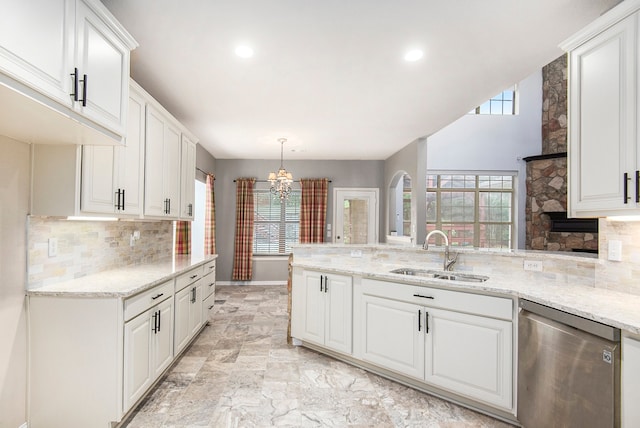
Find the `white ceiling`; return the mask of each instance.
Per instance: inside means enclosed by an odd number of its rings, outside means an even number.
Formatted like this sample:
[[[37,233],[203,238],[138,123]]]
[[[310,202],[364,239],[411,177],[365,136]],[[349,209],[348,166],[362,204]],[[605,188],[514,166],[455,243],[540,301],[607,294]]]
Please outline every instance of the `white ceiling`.
[[[503,89],[518,82],[562,54],[558,44],[611,7],[619,0],[176,0],[102,0],[141,45],[132,54],[132,76],[200,139],[200,143],[216,158],[263,159],[280,158],[278,138],[286,136],[285,159],[385,159],[416,139],[432,134]],[[423,59],[410,63],[403,60],[404,53],[415,46],[425,51]],[[250,45],[256,54],[250,59],[241,59],[233,53],[238,44]]]

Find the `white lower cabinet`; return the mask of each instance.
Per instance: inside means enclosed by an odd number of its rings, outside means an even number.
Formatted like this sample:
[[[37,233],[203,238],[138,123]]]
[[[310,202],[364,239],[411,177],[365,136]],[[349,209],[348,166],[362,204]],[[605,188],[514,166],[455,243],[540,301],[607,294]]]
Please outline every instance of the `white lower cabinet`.
[[[364,294],[362,298],[362,359],[388,369],[419,379],[424,379],[424,349],[425,337],[422,331],[424,327],[422,315],[424,312],[420,306],[413,304]]]
[[[426,308],[426,318],[425,369],[425,381],[429,383],[477,400],[510,410],[512,405],[513,366],[512,333],[512,323],[508,321],[445,310]]]
[[[359,358],[374,365],[416,379],[425,384],[493,407],[512,412],[514,408],[513,395],[513,300],[505,298],[373,280],[363,279],[354,299],[359,307]]]
[[[202,276],[202,266],[178,277],[176,280],[175,307],[175,338],[174,353],[177,355],[183,350],[199,330],[202,325],[203,312],[202,311],[202,283],[200,279]]]
[[[292,335],[299,339],[315,343],[337,351],[349,354],[352,352],[352,278],[348,276],[332,274],[306,270],[302,272],[297,272],[298,279],[293,282],[292,299],[298,302],[292,309]]]
[[[173,359],[173,297],[169,295],[165,300],[133,319],[125,323],[124,332],[124,411],[129,410],[145,393],[148,388],[164,371],[171,363]]]
[[[621,397],[622,405],[621,414],[622,428],[631,428],[640,426],[640,406],[637,405],[640,400],[640,337],[626,335],[622,337],[622,356],[621,379]]]

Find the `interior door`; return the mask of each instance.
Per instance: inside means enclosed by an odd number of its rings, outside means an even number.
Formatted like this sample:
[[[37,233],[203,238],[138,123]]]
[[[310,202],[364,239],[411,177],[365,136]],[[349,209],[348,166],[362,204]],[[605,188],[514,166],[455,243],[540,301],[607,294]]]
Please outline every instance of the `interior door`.
[[[352,244],[374,244],[378,242],[379,216],[378,189],[334,188],[334,237],[333,242],[337,243]]]

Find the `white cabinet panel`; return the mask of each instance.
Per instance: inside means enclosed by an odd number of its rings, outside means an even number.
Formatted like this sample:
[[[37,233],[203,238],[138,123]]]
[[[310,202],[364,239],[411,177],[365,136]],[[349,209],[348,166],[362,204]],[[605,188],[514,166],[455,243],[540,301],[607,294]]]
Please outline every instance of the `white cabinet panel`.
[[[70,72],[67,67],[72,54],[73,26],[69,21],[73,15],[76,0],[48,0],[10,1],[2,1],[2,12],[0,16],[0,70],[32,86],[66,106],[71,106],[70,91]]]
[[[180,206],[180,218],[184,220],[193,220],[195,197],[195,178],[196,156],[196,145],[186,135],[182,135],[181,152],[181,190],[180,197],[181,201]]]
[[[512,409],[512,362],[513,358],[512,345],[512,322],[461,313],[427,308],[426,359],[425,380],[430,383],[489,404],[508,409]]]
[[[622,407],[621,412],[622,428],[631,428],[640,426],[640,406],[637,405],[640,401],[640,340],[636,337],[630,337],[626,336],[622,338],[622,364],[621,371]]]
[[[352,350],[352,282],[351,277],[342,275],[328,274],[312,271],[303,271],[301,281],[294,281],[296,292],[296,300],[300,299],[303,306],[302,310],[292,321],[292,330],[298,334],[300,339],[319,344],[344,353],[350,354]]]
[[[89,213],[115,213],[114,171],[116,167],[115,148],[110,146],[83,146],[82,161],[82,178],[81,187],[82,191],[81,196],[80,207],[81,211]]]
[[[174,336],[173,331],[174,321],[173,317],[174,313],[173,298],[171,297],[157,307],[157,328],[152,341],[153,356],[152,365],[154,379],[157,379],[163,372],[173,362],[173,340]]]
[[[424,312],[420,306],[413,304],[367,295],[363,295],[362,300],[363,309],[362,316],[362,345],[363,359],[378,365],[418,379],[424,379],[424,340],[422,316]]]
[[[124,349],[125,360],[124,361],[124,410],[128,409],[146,392],[147,388],[151,385],[153,376],[152,369],[150,365],[151,357],[151,331],[152,321],[150,317],[151,310],[142,314],[125,324],[124,337],[125,342]]]

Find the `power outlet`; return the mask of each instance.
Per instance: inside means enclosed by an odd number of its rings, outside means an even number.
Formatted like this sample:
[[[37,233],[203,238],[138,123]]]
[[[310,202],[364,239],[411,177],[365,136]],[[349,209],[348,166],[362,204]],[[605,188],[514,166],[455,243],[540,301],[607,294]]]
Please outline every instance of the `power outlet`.
[[[351,257],[356,258],[361,258],[362,256],[362,251],[360,250],[351,250]]]
[[[57,238],[49,238],[48,241],[48,257],[53,258],[51,257],[56,257],[58,254],[58,242]]]
[[[524,260],[524,264],[523,267],[525,271],[536,271],[540,272],[543,270],[543,266],[542,261],[536,260]]]

